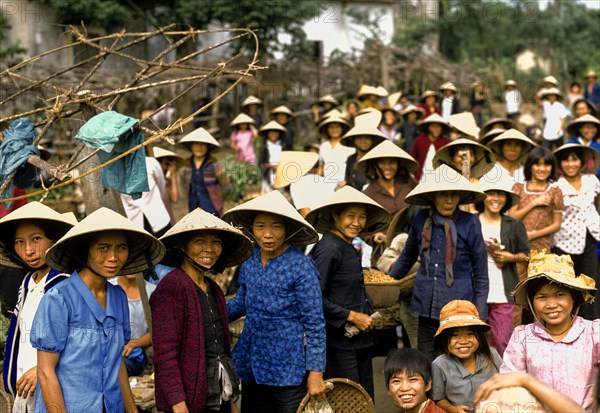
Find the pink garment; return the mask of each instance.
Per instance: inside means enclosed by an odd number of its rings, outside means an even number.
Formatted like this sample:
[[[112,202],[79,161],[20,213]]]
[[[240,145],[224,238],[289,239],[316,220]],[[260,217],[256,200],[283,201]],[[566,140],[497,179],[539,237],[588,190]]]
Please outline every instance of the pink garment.
[[[256,164],[256,157],[253,145],[253,140],[254,136],[252,130],[237,130],[232,132],[230,136],[231,142],[235,144],[237,148],[236,153],[236,161],[246,162],[252,164]]]
[[[593,412],[595,386],[598,375],[598,368],[600,364],[600,319],[590,321],[577,316],[566,336],[559,342],[554,342],[539,320],[532,324],[518,326],[514,331],[504,354],[503,363],[500,369],[500,373],[516,372],[526,372],[563,394],[570,397],[588,412]]]
[[[513,312],[515,305],[508,303],[488,303],[488,309],[489,323],[491,327],[491,345],[496,348],[501,357],[502,357],[509,342],[513,331]]]

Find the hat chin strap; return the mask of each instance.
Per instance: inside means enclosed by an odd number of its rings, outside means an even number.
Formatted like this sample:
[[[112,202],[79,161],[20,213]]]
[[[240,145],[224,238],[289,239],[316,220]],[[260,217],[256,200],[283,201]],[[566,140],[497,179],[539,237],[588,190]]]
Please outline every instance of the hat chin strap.
[[[533,305],[529,297],[529,294],[526,293],[527,300],[529,308],[533,315],[535,320],[539,320],[539,318],[536,313],[534,309]],[[578,315],[579,309],[580,311],[580,306],[579,307],[578,305],[573,314],[572,312],[571,314],[573,317],[571,321],[571,325],[572,324],[574,320]],[[544,328],[547,332],[551,334],[549,330],[545,327],[544,323],[541,321],[542,324]]]
[[[289,240],[295,236],[297,234],[305,230],[305,229],[302,225],[300,228],[290,235],[285,238],[284,241],[285,242],[289,242]]]
[[[184,250],[179,249],[180,252],[188,263],[197,270],[200,271],[204,273],[210,271],[210,268],[205,267],[199,264],[183,251]]]

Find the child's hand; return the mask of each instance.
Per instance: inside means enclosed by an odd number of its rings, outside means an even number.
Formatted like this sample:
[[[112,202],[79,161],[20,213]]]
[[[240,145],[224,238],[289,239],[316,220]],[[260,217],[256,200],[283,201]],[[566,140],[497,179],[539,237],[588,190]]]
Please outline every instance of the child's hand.
[[[479,401],[487,399],[493,391],[509,387],[520,387],[524,385],[528,379],[528,374],[521,372],[516,372],[514,373],[496,374],[481,385],[475,394],[474,399],[474,403],[478,403]]]
[[[535,201],[536,206],[542,207],[545,206],[549,206],[552,200],[551,199],[549,195],[544,195],[535,199],[534,203]]]

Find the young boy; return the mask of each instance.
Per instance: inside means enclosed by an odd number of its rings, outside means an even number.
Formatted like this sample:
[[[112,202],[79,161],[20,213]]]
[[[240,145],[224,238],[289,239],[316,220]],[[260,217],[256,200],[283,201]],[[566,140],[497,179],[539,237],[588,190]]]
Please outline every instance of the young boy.
[[[394,349],[390,351],[384,363],[384,372],[387,389],[395,405],[406,413],[444,413],[444,411],[428,398],[426,393],[431,389],[432,385],[431,366],[425,354],[416,349],[408,348]]]

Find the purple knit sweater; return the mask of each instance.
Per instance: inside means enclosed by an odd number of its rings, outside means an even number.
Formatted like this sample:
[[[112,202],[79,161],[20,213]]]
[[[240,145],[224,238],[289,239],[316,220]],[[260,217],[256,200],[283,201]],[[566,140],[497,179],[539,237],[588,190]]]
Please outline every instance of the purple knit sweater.
[[[195,283],[180,267],[163,277],[150,299],[152,318],[152,338],[154,350],[156,407],[160,410],[172,410],[173,405],[185,400],[190,413],[199,413],[204,409],[207,399],[207,383],[203,318]],[[230,355],[230,339],[224,295],[216,283],[205,277],[216,298],[224,332],[226,353]]]

